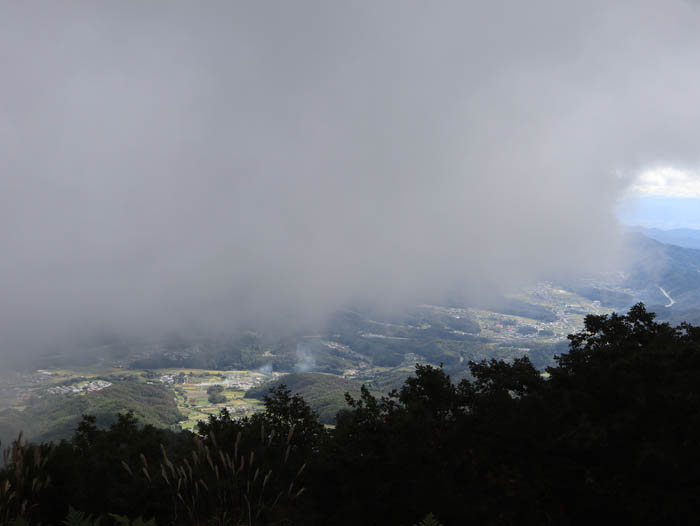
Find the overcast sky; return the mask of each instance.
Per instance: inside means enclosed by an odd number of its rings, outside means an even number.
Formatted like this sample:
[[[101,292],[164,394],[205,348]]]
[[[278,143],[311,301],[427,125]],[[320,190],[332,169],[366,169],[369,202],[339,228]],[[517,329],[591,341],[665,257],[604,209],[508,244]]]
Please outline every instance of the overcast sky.
[[[663,166],[692,171],[698,164],[700,125],[700,8],[687,1],[516,2],[374,1],[360,2],[4,2],[0,8],[0,244],[0,354],[44,346],[77,330],[106,326],[120,334],[156,334],[192,324],[221,331],[252,319],[317,318],[350,301],[366,299],[397,303],[461,290],[468,295],[568,272],[588,272],[611,262],[618,240],[615,205],[645,168]]]

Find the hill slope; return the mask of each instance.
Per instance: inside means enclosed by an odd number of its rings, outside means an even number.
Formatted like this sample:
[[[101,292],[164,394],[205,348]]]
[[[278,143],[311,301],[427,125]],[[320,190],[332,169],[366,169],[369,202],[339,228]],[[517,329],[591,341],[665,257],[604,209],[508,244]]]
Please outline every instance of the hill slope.
[[[629,227],[629,231],[641,233],[650,238],[663,243],[693,249],[700,249],[700,230],[683,228],[663,230],[665,229],[637,227]]]
[[[338,411],[347,407],[344,396],[347,391],[354,397],[359,396],[361,384],[333,375],[321,373],[292,373],[253,389],[246,392],[245,397],[261,399],[268,393],[270,388],[283,384],[293,393],[301,395],[319,415],[319,420],[325,424],[331,424],[335,422],[335,416]]]
[[[631,234],[628,241],[628,245],[636,256],[636,260],[624,282],[624,286],[641,291],[643,300],[652,305],[659,304],[667,305],[675,310],[700,309],[700,250],[693,249],[661,243],[644,236]],[[673,301],[669,301],[660,288],[666,291]]]
[[[31,398],[25,410],[7,409],[0,412],[0,439],[4,445],[17,437],[21,429],[25,438],[36,441],[68,439],[73,433],[83,414],[95,415],[99,427],[105,427],[116,421],[116,413],[133,410],[140,423],[153,425],[159,427],[170,427],[176,425],[183,417],[178,410],[173,396],[164,386],[130,382],[117,382],[103,390],[82,395],[76,394],[66,394]]]

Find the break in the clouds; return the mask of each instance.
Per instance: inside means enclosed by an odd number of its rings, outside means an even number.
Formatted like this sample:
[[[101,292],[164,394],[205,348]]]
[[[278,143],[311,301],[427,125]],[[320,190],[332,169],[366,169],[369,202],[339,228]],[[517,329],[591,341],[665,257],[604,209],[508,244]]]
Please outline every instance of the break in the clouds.
[[[681,169],[668,166],[658,166],[643,170],[621,196],[617,209],[620,221],[625,224],[654,228],[668,229],[687,228],[696,229],[700,228],[700,175],[690,169]]]
[[[643,171],[638,177],[635,183],[631,185],[630,192],[633,197],[644,196],[656,196],[686,198],[700,198],[700,176],[699,174],[670,167],[660,167]]]
[[[467,295],[559,273],[595,268],[609,260],[617,243],[614,205],[633,175],[655,163],[691,165],[698,162],[700,54],[700,12],[691,2],[623,2],[257,2],[12,2],[0,7],[0,166],[0,331],[3,353],[53,344],[70,332],[100,326],[121,333],[155,333],[193,325],[221,330],[249,320],[316,318],[349,301],[366,299],[394,303],[461,291]]]

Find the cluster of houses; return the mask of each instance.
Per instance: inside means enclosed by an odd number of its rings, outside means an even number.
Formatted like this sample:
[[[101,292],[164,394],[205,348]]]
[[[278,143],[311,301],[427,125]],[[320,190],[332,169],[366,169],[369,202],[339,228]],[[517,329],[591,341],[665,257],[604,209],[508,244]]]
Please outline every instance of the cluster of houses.
[[[69,385],[57,386],[46,389],[49,394],[61,394],[72,393],[76,394],[99,391],[112,385],[112,383],[104,380],[96,380],[87,382]]]
[[[196,383],[201,386],[221,385],[229,389],[233,389],[241,391],[246,391],[254,387],[256,387],[269,380],[280,377],[283,374],[278,372],[262,373],[254,373],[246,371],[232,371],[220,373],[225,378],[212,381],[195,382],[193,375],[188,375],[182,372],[178,373],[160,375],[159,381],[167,385],[180,384],[191,384]]]

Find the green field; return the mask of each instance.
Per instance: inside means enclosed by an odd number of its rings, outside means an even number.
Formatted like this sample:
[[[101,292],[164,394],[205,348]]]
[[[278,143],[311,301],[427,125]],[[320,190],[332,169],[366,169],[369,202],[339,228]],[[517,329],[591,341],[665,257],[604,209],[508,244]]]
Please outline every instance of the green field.
[[[154,371],[166,377],[181,375],[185,375],[185,382],[170,384],[176,397],[178,407],[185,418],[180,423],[182,428],[192,430],[199,420],[205,419],[210,415],[218,414],[223,408],[227,408],[233,416],[248,416],[262,408],[262,403],[254,399],[244,399],[244,394],[248,389],[260,385],[273,376],[250,371],[220,371],[204,369],[163,369]],[[222,392],[227,401],[219,403],[211,403],[208,399],[207,389],[214,385],[220,385],[224,388]]]

